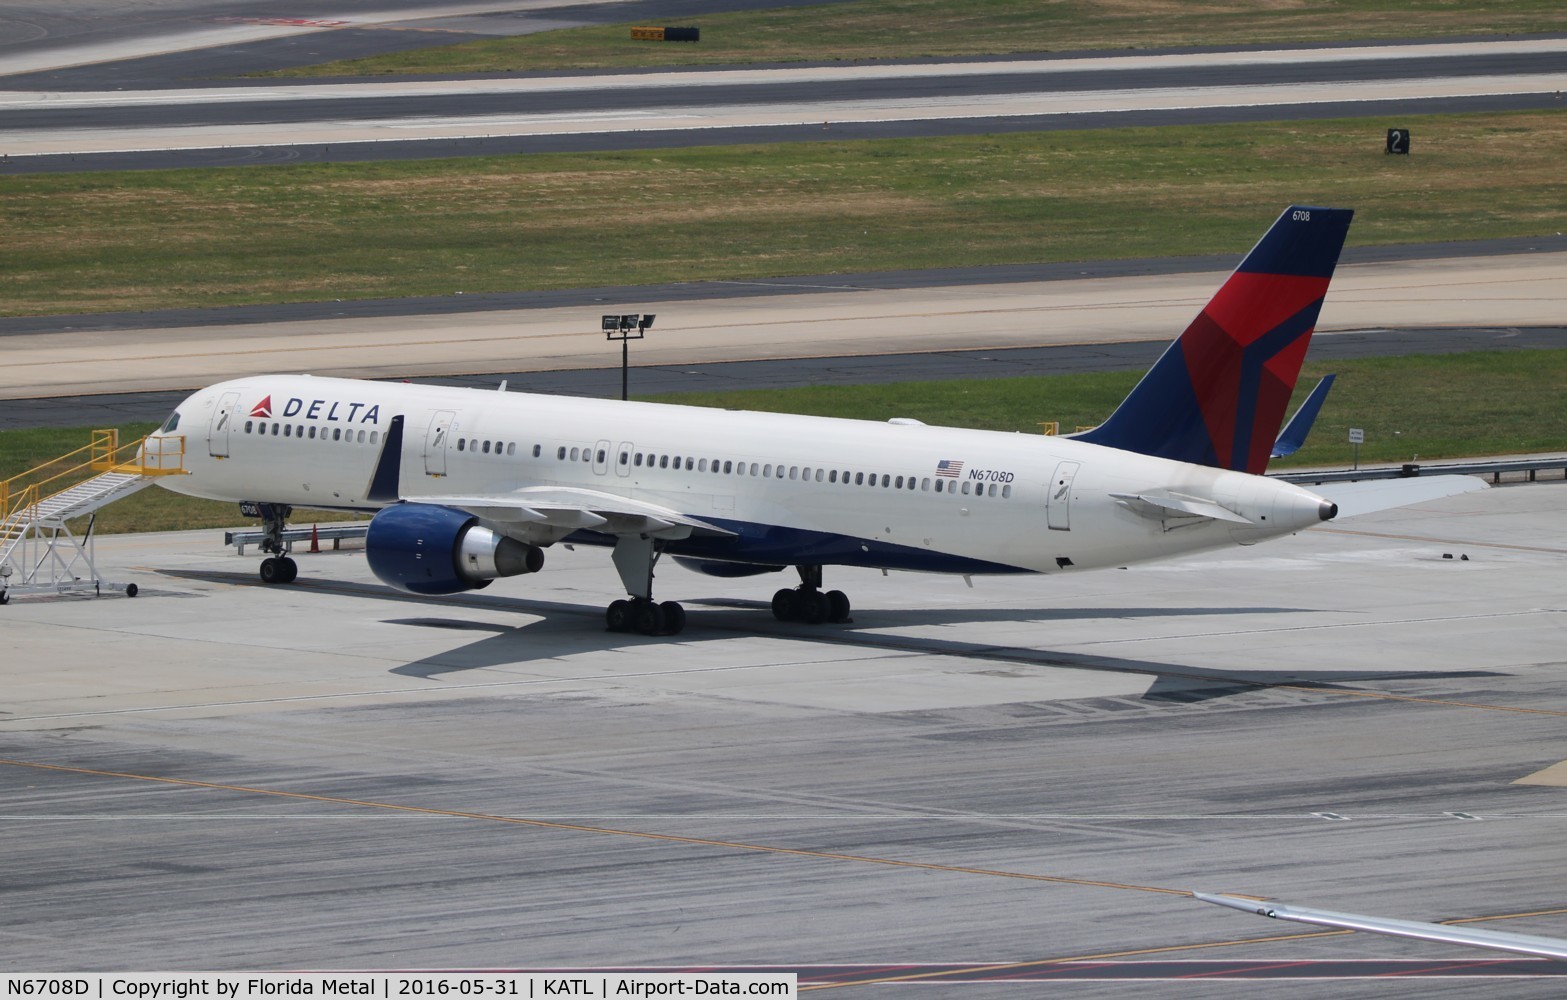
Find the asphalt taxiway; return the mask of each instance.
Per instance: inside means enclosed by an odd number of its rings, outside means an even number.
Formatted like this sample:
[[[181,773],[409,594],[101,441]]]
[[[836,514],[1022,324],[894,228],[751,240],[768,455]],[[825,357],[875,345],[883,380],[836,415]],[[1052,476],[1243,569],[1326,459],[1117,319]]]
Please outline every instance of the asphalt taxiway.
[[[553,550],[543,574],[450,599],[407,599],[374,584],[359,553],[301,555],[299,584],[267,589],[254,580],[255,560],[224,553],[217,532],[104,537],[97,551],[110,579],[139,582],[139,598],[16,598],[0,611],[7,642],[0,735],[1,880],[0,947],[14,969],[176,969],[826,964],[891,967],[1007,965],[1150,950],[1137,958],[1291,962],[1367,959],[1487,960],[1486,952],[1364,936],[1281,933],[1279,925],[1191,902],[1179,890],[1235,891],[1327,908],[1421,919],[1496,917],[1493,928],[1567,937],[1559,845],[1567,807],[1563,648],[1564,485],[1499,488],[1327,526],[1269,545],[1122,571],[995,580],[830,571],[857,602],[852,625],[814,629],[773,622],[766,603],[777,578],[725,582],[660,567],[659,594],[686,602],[691,622],[677,641],[605,634],[601,609],[618,588],[604,552]],[[1472,980],[1424,978],[1405,967],[1398,980],[1293,982],[1303,997],[1466,995]],[[1550,980],[1509,979],[1508,996],[1556,996]],[[1202,981],[1169,978],[1155,996],[1204,996]],[[1078,982],[1073,995],[1115,995],[1115,983]]]

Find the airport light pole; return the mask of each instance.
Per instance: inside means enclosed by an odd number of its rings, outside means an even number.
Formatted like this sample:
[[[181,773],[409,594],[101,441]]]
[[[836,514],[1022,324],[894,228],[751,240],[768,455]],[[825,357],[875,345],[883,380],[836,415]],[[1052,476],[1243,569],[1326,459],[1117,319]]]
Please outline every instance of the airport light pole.
[[[646,330],[652,326],[655,318],[655,314],[625,314],[623,315],[603,315],[601,322],[608,341],[619,340],[622,344],[622,400],[628,400],[629,339],[643,339]]]

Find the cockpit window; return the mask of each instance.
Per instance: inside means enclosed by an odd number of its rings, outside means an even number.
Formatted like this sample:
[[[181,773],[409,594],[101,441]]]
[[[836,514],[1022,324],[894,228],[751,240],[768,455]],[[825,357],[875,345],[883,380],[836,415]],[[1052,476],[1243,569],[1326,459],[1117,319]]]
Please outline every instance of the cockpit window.
[[[177,429],[180,419],[180,413],[176,410],[167,420],[159,430],[160,434],[168,434]]]

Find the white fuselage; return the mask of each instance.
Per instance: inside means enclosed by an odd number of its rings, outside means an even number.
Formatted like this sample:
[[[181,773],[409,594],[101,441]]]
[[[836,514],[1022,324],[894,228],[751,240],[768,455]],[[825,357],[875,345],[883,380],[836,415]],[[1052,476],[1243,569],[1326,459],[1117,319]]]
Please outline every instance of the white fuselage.
[[[970,573],[1036,571],[1113,566],[1287,534],[1320,522],[1326,502],[1302,488],[1263,477],[1159,459],[1058,437],[840,419],[303,376],[265,376],[217,384],[186,399],[166,436],[184,435],[188,475],[160,480],[173,491],[213,499],[372,510],[385,504],[365,499],[393,416],[404,416],[399,483],[400,496],[503,496],[528,487],[591,490],[665,508],[735,532],[735,538],[689,539],[668,549],[708,558],[767,564],[843,564]],[[1141,503],[1136,496],[1173,497],[1237,515],[1233,521]]]

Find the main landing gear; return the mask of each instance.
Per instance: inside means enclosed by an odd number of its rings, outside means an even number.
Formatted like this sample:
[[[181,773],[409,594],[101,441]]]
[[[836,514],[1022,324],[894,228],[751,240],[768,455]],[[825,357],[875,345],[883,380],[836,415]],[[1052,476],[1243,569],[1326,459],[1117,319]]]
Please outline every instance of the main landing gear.
[[[261,551],[273,554],[262,561],[259,571],[260,578],[265,585],[293,583],[298,574],[297,564],[287,554],[287,544],[284,538],[287,517],[291,510],[289,505],[258,504],[259,512],[264,521],[263,536],[260,546]]]
[[[834,590],[824,593],[820,590],[822,583],[822,567],[818,565],[796,566],[802,582],[798,587],[791,589],[779,589],[772,598],[772,613],[779,622],[797,621],[812,625],[826,623],[850,623],[851,606],[848,596],[841,591]]]
[[[636,632],[651,636],[676,635],[682,631],[686,622],[686,613],[680,604],[674,601],[656,602],[649,598],[620,599],[611,603],[606,612],[606,622],[609,632]]]
[[[651,596],[653,568],[661,554],[661,547],[657,541],[644,534],[622,536],[617,540],[612,558],[630,598],[613,601],[606,610],[606,625],[610,632],[635,632],[651,636],[677,635],[685,628],[686,614],[682,606],[675,601],[655,602]]]

